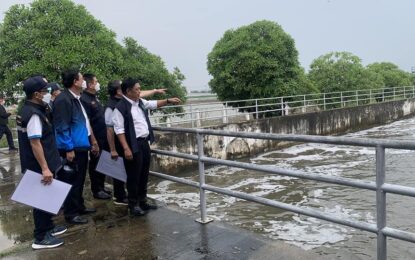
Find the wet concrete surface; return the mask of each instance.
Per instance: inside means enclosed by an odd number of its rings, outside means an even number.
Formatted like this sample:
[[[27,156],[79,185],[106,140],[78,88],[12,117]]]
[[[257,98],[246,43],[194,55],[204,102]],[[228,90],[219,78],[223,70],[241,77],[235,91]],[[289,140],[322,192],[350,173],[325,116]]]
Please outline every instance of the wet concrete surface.
[[[90,222],[86,225],[70,226],[67,232],[61,236],[65,242],[64,246],[54,249],[35,251],[31,249],[33,222],[31,208],[14,202],[9,199],[21,177],[18,154],[9,154],[7,150],[0,150],[0,171],[1,175],[0,186],[0,257],[7,259],[170,259],[295,259],[324,259],[323,257],[280,242],[271,241],[250,232],[216,222],[203,225],[194,221],[198,216],[189,216],[181,212],[174,211],[163,205],[157,210],[149,212],[145,217],[129,217],[126,206],[116,206],[110,201],[93,200],[88,188],[85,193],[87,206],[97,207],[97,213],[88,217]],[[56,224],[65,224],[62,214],[54,218]]]

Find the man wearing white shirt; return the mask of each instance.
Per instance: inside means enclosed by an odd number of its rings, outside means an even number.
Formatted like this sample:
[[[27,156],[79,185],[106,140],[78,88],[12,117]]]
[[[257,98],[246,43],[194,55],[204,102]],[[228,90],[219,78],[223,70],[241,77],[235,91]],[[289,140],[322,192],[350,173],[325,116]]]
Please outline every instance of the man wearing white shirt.
[[[59,175],[59,179],[67,183],[72,185],[71,191],[65,201],[64,208],[64,213],[66,221],[73,224],[86,224],[88,221],[80,216],[81,215],[95,212],[95,209],[85,207],[83,196],[83,190],[88,161],[88,150],[95,154],[99,154],[99,147],[92,131],[88,117],[85,110],[80,101],[80,95],[82,90],[83,78],[82,74],[78,71],[69,70],[62,74],[62,79],[65,90],[54,100],[53,119],[55,129],[57,146],[61,156],[66,162],[68,171],[64,170]]]
[[[154,137],[148,115],[148,109],[155,109],[166,105],[170,103],[177,104],[181,102],[179,98],[170,98],[162,100],[158,100],[148,101],[140,98],[140,93],[141,87],[137,79],[128,78],[123,80],[121,86],[123,97],[117,104],[113,114],[113,123],[114,131],[121,145],[122,149],[121,155],[124,157],[124,161],[127,177],[128,204],[131,216],[142,216],[150,209],[157,209],[156,205],[147,200],[147,186],[150,163],[150,148],[149,143],[154,142]]]

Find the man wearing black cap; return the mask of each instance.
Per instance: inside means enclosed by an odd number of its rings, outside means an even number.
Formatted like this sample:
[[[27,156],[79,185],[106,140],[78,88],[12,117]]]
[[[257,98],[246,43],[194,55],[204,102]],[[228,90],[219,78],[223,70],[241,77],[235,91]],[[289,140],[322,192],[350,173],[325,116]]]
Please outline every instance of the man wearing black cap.
[[[6,134],[6,136],[9,148],[9,151],[15,151],[17,150],[14,145],[12,133],[8,127],[8,118],[10,117],[11,113],[8,113],[5,108],[4,106],[5,100],[3,95],[1,93],[0,95],[0,139],[2,138],[3,134]]]
[[[85,224],[89,221],[79,215],[93,213],[97,211],[93,208],[86,208],[84,202],[83,191],[88,161],[88,150],[95,154],[99,154],[99,147],[94,135],[87,115],[84,108],[81,103],[80,96],[84,80],[82,75],[79,71],[69,70],[62,73],[62,79],[65,90],[54,100],[53,119],[58,149],[61,156],[65,159],[66,163],[62,171],[59,175],[59,179],[72,185],[71,190],[64,204],[64,213],[66,221],[73,224]]]
[[[54,175],[61,167],[61,162],[56,145],[53,129],[48,112],[47,106],[42,100],[45,94],[48,93],[47,84],[41,76],[28,78],[25,82],[23,88],[26,95],[26,100],[17,118],[18,130],[18,136],[20,152],[21,167],[23,174],[27,169],[36,172],[43,174],[42,183],[46,185],[50,184],[53,180]],[[63,241],[55,236],[64,233],[67,229],[63,226],[54,226],[52,219],[52,214],[33,208],[34,226],[35,224],[34,235],[35,240],[32,245],[32,249],[41,249],[58,247],[63,244]]]

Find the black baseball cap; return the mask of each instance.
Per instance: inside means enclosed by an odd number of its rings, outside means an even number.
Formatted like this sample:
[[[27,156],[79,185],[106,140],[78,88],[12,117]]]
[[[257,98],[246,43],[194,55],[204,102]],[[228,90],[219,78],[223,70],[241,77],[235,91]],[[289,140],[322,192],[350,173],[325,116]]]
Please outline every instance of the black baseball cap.
[[[61,90],[62,92],[62,89],[58,83],[54,82],[50,83],[48,83],[47,86],[48,89],[49,87],[52,94],[54,91]]]
[[[28,96],[36,92],[38,92],[42,90],[47,88],[47,83],[43,78],[42,76],[35,76],[27,79],[23,82],[23,89],[26,95],[27,96]]]

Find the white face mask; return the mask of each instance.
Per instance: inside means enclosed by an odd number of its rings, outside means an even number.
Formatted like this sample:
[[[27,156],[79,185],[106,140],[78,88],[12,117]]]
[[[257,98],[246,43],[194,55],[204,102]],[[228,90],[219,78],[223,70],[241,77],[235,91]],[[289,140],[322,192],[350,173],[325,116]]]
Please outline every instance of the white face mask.
[[[44,95],[42,99],[43,102],[48,103],[49,103],[51,99],[51,95],[52,94],[48,93]]]
[[[82,83],[82,90],[84,90],[88,87],[87,86],[85,79]]]
[[[95,90],[97,93],[100,89],[100,83],[97,82],[96,86],[95,84]]]

